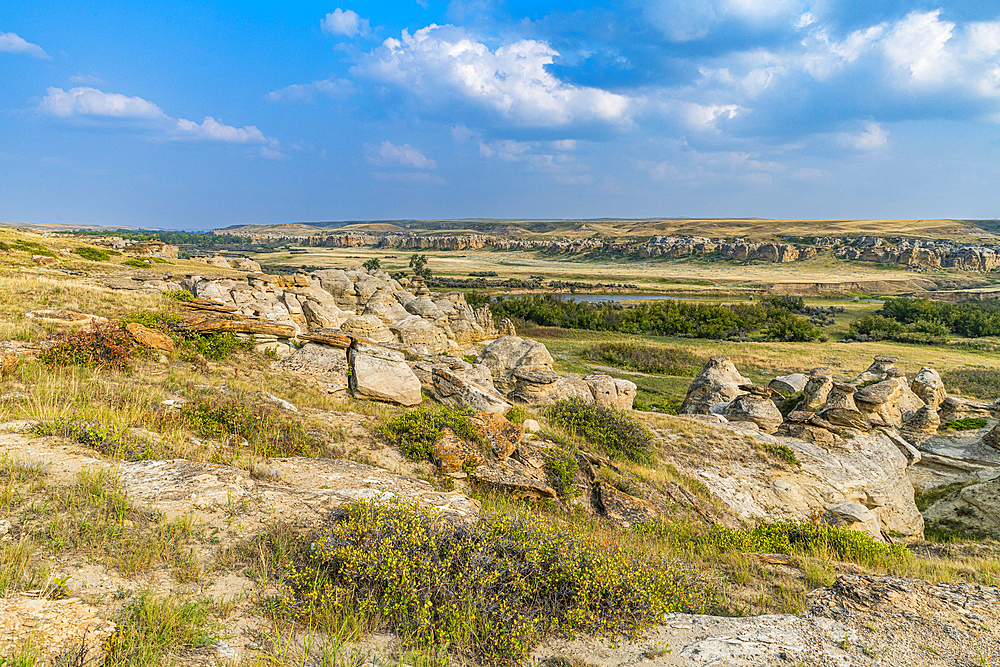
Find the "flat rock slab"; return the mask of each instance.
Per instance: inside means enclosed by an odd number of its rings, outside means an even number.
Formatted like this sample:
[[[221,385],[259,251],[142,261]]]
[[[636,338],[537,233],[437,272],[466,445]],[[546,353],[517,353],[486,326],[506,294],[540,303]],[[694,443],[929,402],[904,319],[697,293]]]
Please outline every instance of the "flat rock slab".
[[[773,615],[736,618],[683,614],[669,614],[664,626],[650,630],[642,640],[627,643],[588,638],[544,642],[533,654],[538,660],[562,654],[585,658],[587,662],[601,667],[634,664],[693,667],[717,666],[721,667],[791,665],[801,664],[845,667],[855,664],[850,656],[840,648],[843,642],[850,644],[856,639],[856,631],[834,620],[815,616]]]
[[[270,459],[268,480],[253,479],[246,471],[230,466],[183,460],[132,462],[121,465],[121,480],[129,497],[153,510],[162,511],[170,519],[193,512],[234,514],[250,517],[259,515],[262,522],[270,517],[300,523],[315,523],[329,511],[353,500],[396,501],[414,503],[440,512],[443,516],[458,521],[473,521],[479,518],[479,503],[458,492],[437,492],[426,482],[401,476],[376,467],[339,459]]]
[[[40,653],[40,663],[54,664],[60,655],[69,650],[79,651],[82,659],[79,664],[99,663],[103,656],[102,643],[115,631],[115,624],[99,617],[97,609],[76,598],[57,600],[40,599],[23,594],[0,599],[0,663],[6,658],[12,658],[28,638]]]

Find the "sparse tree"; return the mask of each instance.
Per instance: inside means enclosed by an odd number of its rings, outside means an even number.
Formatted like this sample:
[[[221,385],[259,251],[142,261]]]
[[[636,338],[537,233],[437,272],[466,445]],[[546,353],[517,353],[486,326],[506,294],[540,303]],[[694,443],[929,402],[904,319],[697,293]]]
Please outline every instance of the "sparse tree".
[[[409,265],[415,275],[427,279],[431,277],[431,271],[427,265],[427,259],[425,255],[421,254],[413,254],[410,258]]]
[[[370,272],[381,268],[380,262],[380,258],[371,258],[363,263],[363,268]]]

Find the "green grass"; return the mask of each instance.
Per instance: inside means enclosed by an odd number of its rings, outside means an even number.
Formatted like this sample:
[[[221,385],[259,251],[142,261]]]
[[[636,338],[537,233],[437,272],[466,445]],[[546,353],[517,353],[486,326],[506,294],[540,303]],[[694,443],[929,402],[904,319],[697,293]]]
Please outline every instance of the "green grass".
[[[941,376],[950,393],[959,393],[964,396],[969,396],[988,401],[993,401],[1000,396],[1000,374],[995,369],[977,368],[959,368],[942,371]]]
[[[637,533],[658,537],[676,545],[684,545],[697,551],[715,553],[773,553],[828,558],[870,566],[879,567],[911,561],[914,557],[905,546],[880,543],[863,532],[821,524],[788,522],[763,523],[747,529],[732,529],[717,525],[707,528],[687,523],[681,525],[661,518],[634,527]]]
[[[123,607],[115,620],[118,626],[115,632],[105,643],[107,653],[104,663],[105,667],[152,667],[173,664],[172,654],[207,646],[217,641],[221,635],[221,627],[212,618],[211,601],[189,601],[170,599],[156,600],[152,592],[147,589]]]
[[[599,361],[623,369],[673,376],[694,376],[704,363],[704,359],[684,349],[626,343],[610,342],[594,346],[585,351],[584,357],[589,360]]]

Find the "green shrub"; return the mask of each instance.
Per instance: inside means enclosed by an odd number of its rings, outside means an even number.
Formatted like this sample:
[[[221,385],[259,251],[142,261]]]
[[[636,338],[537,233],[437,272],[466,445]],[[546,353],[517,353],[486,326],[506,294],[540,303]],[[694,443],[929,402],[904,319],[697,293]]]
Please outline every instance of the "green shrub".
[[[164,293],[164,296],[169,299],[180,302],[187,302],[195,299],[194,295],[189,291],[182,289],[172,290]]]
[[[443,406],[421,408],[403,413],[377,426],[374,431],[376,436],[396,446],[409,460],[422,461],[429,459],[435,445],[440,440],[442,428],[450,428],[460,439],[483,444],[483,438],[468,419],[473,411],[455,409]]]
[[[641,423],[627,412],[587,402],[579,398],[568,398],[556,402],[549,410],[549,419],[552,424],[563,428],[567,431],[601,447],[611,455],[639,462],[651,462],[652,435],[643,427]]]
[[[37,242],[21,240],[16,240],[10,245],[13,249],[29,253],[30,254],[56,258],[55,254],[43,245]]]
[[[509,421],[515,424],[523,424],[524,421],[530,417],[529,413],[523,408],[518,406],[514,406],[505,415]]]
[[[304,622],[334,613],[357,615],[400,634],[411,645],[431,648],[472,649],[483,665],[520,665],[537,642],[548,634],[596,633],[634,637],[669,612],[705,610],[702,588],[677,568],[658,559],[639,557],[617,546],[592,544],[577,532],[547,524],[539,516],[490,516],[469,527],[456,527],[428,511],[408,506],[355,502],[336,512],[334,519],[312,538],[311,557],[291,568],[284,580],[283,607]]]
[[[243,439],[258,457],[271,457],[314,456],[320,448],[320,442],[309,433],[300,421],[280,409],[247,396],[215,396],[202,394],[196,396],[181,407],[180,414],[186,424],[204,436],[219,439],[230,448],[242,446]]]
[[[152,667],[173,662],[167,659],[168,654],[210,645],[219,639],[221,629],[212,616],[212,606],[210,600],[194,601],[174,600],[168,597],[160,601],[155,600],[152,592],[147,590],[122,608],[116,619],[117,627],[114,633],[106,642],[104,647],[107,653],[103,663],[105,667]]]
[[[72,250],[73,253],[78,255],[84,259],[92,261],[107,261],[113,256],[120,255],[120,253],[114,250],[91,247],[79,247]]]
[[[184,332],[185,341],[182,347],[182,356],[188,360],[192,359],[195,353],[214,361],[221,361],[227,359],[240,350],[249,350],[253,348],[253,341],[240,339],[232,332],[216,333],[206,333]]]
[[[60,332],[50,337],[46,348],[40,351],[37,356],[39,360],[51,366],[64,366],[75,365],[96,367],[121,372],[131,369],[134,359],[136,345],[119,321],[93,322],[89,329],[73,332]]]
[[[564,301],[550,294],[532,296],[497,298],[490,306],[495,319],[518,318],[541,325],[577,329],[666,336],[683,335],[704,338],[741,340],[751,336],[759,339],[801,341],[815,340],[821,336],[821,330],[800,317],[783,308],[757,304],[740,304],[722,305],[682,301],[648,301],[632,305],[608,302],[596,303]]]
[[[962,418],[960,419],[952,420],[941,424],[941,428],[945,429],[960,430],[971,430],[984,428],[987,424],[987,420],[983,418]]]
[[[33,428],[33,434],[41,436],[56,435],[68,438],[110,457],[128,461],[134,461],[152,458],[155,454],[149,442],[134,435],[126,430],[103,424],[92,422],[84,422],[73,419],[60,419],[55,421],[41,422]]]
[[[577,494],[574,484],[576,474],[579,468],[575,453],[563,450],[556,450],[549,455],[546,461],[545,468],[550,485],[555,489],[559,497],[565,500],[569,500]]]
[[[704,363],[702,358],[681,348],[669,348],[641,345],[634,343],[604,343],[586,350],[584,354],[585,358],[610,364],[619,368],[643,372],[677,376],[693,376]]]
[[[123,265],[135,268],[149,268],[150,263],[140,259],[136,258],[131,258],[122,262]]]
[[[755,441],[757,446],[767,455],[795,466],[802,466],[794,451],[786,445],[765,442]]]
[[[866,533],[850,529],[808,522],[786,522],[764,523],[745,530],[736,530],[717,525],[705,529],[689,523],[677,524],[659,518],[634,526],[634,531],[640,534],[658,537],[679,546],[689,545],[703,552],[776,553],[822,557],[872,566],[909,560],[913,557],[906,545],[880,543]]]

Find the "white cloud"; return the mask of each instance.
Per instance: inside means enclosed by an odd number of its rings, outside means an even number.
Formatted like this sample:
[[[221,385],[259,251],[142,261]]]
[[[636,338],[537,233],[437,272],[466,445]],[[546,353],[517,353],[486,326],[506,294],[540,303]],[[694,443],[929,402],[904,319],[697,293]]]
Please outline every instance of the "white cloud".
[[[157,105],[137,96],[132,97],[115,93],[105,93],[92,87],[77,87],[65,92],[62,88],[49,87],[39,106],[40,110],[51,115],[63,118],[75,116],[91,116],[153,120],[166,118],[165,114]]]
[[[320,93],[329,97],[335,97],[349,94],[354,91],[353,82],[342,78],[337,80],[330,79],[314,81],[308,84],[293,84],[279,90],[265,94],[267,100],[275,102],[282,101],[298,101],[313,102],[316,93]]]
[[[256,126],[235,127],[223,124],[209,115],[200,123],[181,118],[176,120],[167,115],[156,105],[138,96],[128,96],[116,93],[107,93],[91,87],[77,87],[66,91],[60,88],[50,87],[38,106],[39,110],[54,117],[70,120],[76,118],[103,118],[120,120],[145,121],[150,129],[158,132],[162,138],[180,140],[202,140],[232,143],[252,143],[278,145],[278,140],[265,136]]]
[[[535,127],[555,127],[588,122],[628,123],[629,98],[599,89],[573,85],[557,78],[546,69],[559,54],[545,42],[527,39],[505,44],[493,50],[470,36],[461,28],[432,25],[410,34],[404,30],[400,39],[388,38],[378,49],[367,55],[353,71],[384,83],[396,85],[423,99],[427,104],[443,107],[454,99],[496,113],[516,125]]]
[[[879,149],[887,145],[888,142],[889,132],[883,129],[878,123],[869,121],[865,123],[865,129],[857,134],[846,133],[842,133],[837,136],[842,145],[865,151],[871,151]]]
[[[38,59],[51,59],[51,57],[45,52],[43,48],[35,44],[28,42],[13,32],[7,33],[0,32],[0,52],[13,53],[22,53]]]
[[[740,106],[735,104],[721,105],[716,104],[710,105],[705,105],[694,103],[689,103],[683,106],[682,115],[686,125],[692,128],[702,130],[715,129],[717,119],[723,118],[734,119],[740,110]]]
[[[184,138],[212,140],[230,143],[265,143],[270,142],[259,129],[254,126],[239,128],[222,124],[212,117],[206,116],[201,124],[185,119],[177,119],[176,128],[180,133],[179,137]]]
[[[527,171],[547,175],[560,184],[574,185],[589,184],[593,182],[588,166],[577,161],[575,157],[566,152],[548,152],[543,149],[547,146],[562,151],[575,150],[575,142],[570,150],[564,142],[549,142],[500,140],[479,143],[479,154],[485,158],[495,158],[504,162],[524,164]]]
[[[437,165],[435,161],[426,157],[418,150],[414,148],[409,144],[395,145],[386,140],[379,145],[376,156],[372,157],[373,162],[380,164],[395,165],[420,169],[435,169]]]
[[[328,13],[321,21],[321,27],[323,31],[335,35],[351,37],[359,34],[363,36],[367,35],[370,31],[370,25],[368,19],[362,19],[357,13],[352,10],[343,10],[337,7],[332,13]]]

